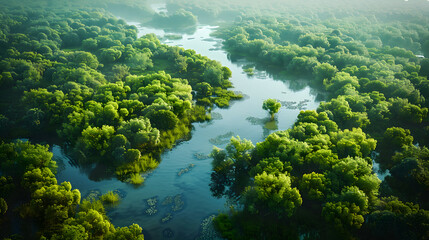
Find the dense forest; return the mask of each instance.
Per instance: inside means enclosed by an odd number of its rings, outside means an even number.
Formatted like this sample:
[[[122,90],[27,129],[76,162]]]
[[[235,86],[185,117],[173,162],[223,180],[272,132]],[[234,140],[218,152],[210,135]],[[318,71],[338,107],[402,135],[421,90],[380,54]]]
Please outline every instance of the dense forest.
[[[232,91],[231,70],[193,50],[163,44],[154,33],[137,38],[138,29],[117,16],[125,15],[148,26],[183,32],[193,31],[198,23],[219,24],[214,36],[223,39],[223,47],[231,58],[243,57],[259,66],[310,79],[310,85],[326,93],[327,97],[317,109],[301,111],[291,129],[274,132],[263,141],[255,144],[238,136],[232,138],[224,149],[214,147],[210,188],[214,196],[229,198],[230,210],[218,214],[214,221],[215,227],[224,239],[429,239],[429,233],[429,79],[429,4],[421,0],[414,3],[395,2],[386,7],[387,1],[344,1],[326,5],[329,1],[310,1],[300,4],[296,1],[274,1],[267,5],[257,1],[242,2],[216,1],[166,1],[169,14],[151,11],[146,2],[134,1],[46,1],[1,1],[0,20],[0,237],[7,239],[143,239],[142,226],[114,227],[105,211],[119,200],[118,193],[109,192],[99,198],[82,198],[78,189],[73,189],[69,182],[58,183],[56,177],[57,165],[47,143],[61,145],[77,166],[87,169],[90,180],[115,179],[138,186],[144,182],[143,173],[156,168],[161,160],[160,154],[191,137],[192,123],[210,121],[213,108],[228,108],[231,101],[241,99],[243,95]],[[277,99],[269,99],[254,108],[267,109],[272,121],[282,105]],[[381,180],[374,171],[374,163],[388,174]]]
[[[48,146],[34,145],[27,141],[7,142],[16,139],[33,139],[37,141],[51,139],[66,146],[68,154],[82,167],[97,165],[95,169],[103,169],[103,175],[95,174],[89,176],[94,179],[115,177],[133,184],[141,184],[144,180],[139,173],[155,168],[159,162],[159,154],[190,133],[191,122],[209,120],[211,106],[226,107],[231,99],[242,97],[226,89],[231,87],[229,69],[191,50],[164,45],[152,34],[137,39],[137,27],[127,25],[125,21],[115,17],[101,8],[84,10],[71,7],[37,8],[12,7],[1,10],[1,44],[0,48],[1,90],[1,136],[4,141],[1,146],[1,198],[2,229],[8,229],[18,216],[35,221],[37,225],[24,231],[30,234],[35,231],[43,238],[62,239],[62,236],[69,235],[76,239],[105,237],[117,240],[121,234],[127,239],[133,236],[142,237],[140,227],[134,225],[129,228],[114,229],[106,217],[101,202],[91,199],[80,201],[80,193],[67,182],[58,185],[55,178],[56,167],[48,150]]]
[[[334,11],[328,12],[333,18],[295,14],[293,18],[268,16],[256,17],[241,16],[217,31],[216,35],[224,39],[224,47],[233,55],[241,55],[265,65],[275,66],[296,75],[306,75],[312,79],[312,83],[328,92],[329,100],[320,104],[317,110],[301,111],[292,129],[274,133],[255,146],[245,139],[233,138],[224,150],[214,148],[213,155],[212,190],[219,196],[226,195],[235,200],[242,208],[217,217],[216,224],[223,237],[230,239],[294,239],[300,237],[330,239],[360,238],[365,239],[425,239],[429,237],[428,185],[428,148],[429,130],[427,117],[429,76],[428,59],[423,57],[429,55],[429,20],[426,15],[411,15],[407,12],[402,12],[397,15],[380,11],[377,16],[359,13],[358,9],[354,16],[343,16]],[[373,171],[373,160],[390,173],[381,183]],[[401,21],[406,15],[407,21]]]

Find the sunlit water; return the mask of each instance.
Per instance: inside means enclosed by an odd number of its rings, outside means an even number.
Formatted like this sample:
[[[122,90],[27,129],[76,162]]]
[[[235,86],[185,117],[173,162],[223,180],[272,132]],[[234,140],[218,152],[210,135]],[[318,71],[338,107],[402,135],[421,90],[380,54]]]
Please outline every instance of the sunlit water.
[[[221,211],[226,210],[225,205],[226,199],[218,199],[213,197],[210,190],[211,159],[198,159],[195,154],[205,155],[210,153],[214,145],[224,148],[231,136],[239,136],[250,140],[254,143],[262,141],[272,131],[290,129],[301,109],[316,109],[320,102],[316,98],[317,92],[309,87],[302,81],[296,80],[290,81],[278,75],[274,76],[262,70],[255,69],[253,77],[243,72],[243,67],[251,64],[243,59],[232,62],[225,51],[220,48],[221,40],[209,36],[216,27],[210,26],[199,26],[194,34],[184,34],[181,40],[166,40],[167,44],[195,50],[196,52],[218,61],[232,70],[231,80],[234,86],[232,90],[241,92],[245,95],[244,99],[232,102],[230,107],[226,109],[214,109],[214,120],[210,122],[198,123],[193,124],[192,138],[188,141],[182,142],[172,149],[162,154],[162,160],[158,168],[146,176],[144,184],[137,188],[129,184],[123,183],[115,179],[96,182],[89,179],[87,174],[77,167],[73,166],[57,145],[52,149],[57,160],[63,163],[57,176],[59,182],[68,181],[72,183],[73,188],[78,188],[84,197],[94,190],[105,193],[109,190],[121,189],[123,198],[118,206],[108,210],[108,215],[116,226],[127,226],[133,223],[137,223],[144,229],[145,239],[194,239],[201,233],[201,222],[208,217]],[[273,98],[283,101],[284,105],[276,116],[276,122],[267,123],[269,115],[262,107],[263,100]],[[161,37],[166,33],[162,30],[139,27],[136,23],[130,23],[138,26],[139,36],[153,32]],[[161,205],[167,196],[178,198],[178,204]],[[157,202],[153,208],[146,201],[151,198],[156,198]],[[156,213],[152,215],[146,213],[157,209]],[[177,211],[171,210],[175,206]],[[181,170],[183,174],[178,175]]]

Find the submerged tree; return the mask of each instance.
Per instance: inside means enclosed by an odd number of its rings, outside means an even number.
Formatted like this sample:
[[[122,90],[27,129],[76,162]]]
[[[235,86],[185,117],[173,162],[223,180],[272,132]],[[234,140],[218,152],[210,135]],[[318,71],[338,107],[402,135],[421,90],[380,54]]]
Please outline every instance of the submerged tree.
[[[275,99],[268,99],[264,101],[263,104],[262,108],[270,113],[271,117],[271,120],[275,119],[274,118],[274,114],[278,112],[281,106],[281,103],[277,102],[279,101]]]

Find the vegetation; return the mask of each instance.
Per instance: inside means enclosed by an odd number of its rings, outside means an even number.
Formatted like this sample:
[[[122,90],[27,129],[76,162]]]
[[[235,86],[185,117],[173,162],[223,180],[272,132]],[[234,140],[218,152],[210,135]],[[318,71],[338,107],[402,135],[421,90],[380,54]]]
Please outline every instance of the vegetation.
[[[6,237],[13,233],[11,229],[21,229],[20,235],[26,239],[62,239],[66,238],[75,239],[143,239],[142,230],[136,223],[129,227],[115,228],[110,222],[106,215],[104,207],[101,201],[111,203],[118,200],[118,195],[111,192],[101,197],[102,200],[87,199],[81,200],[80,190],[74,189],[68,181],[58,184],[54,174],[56,170],[56,164],[52,159],[53,154],[49,150],[49,145],[34,145],[29,142],[18,141],[11,143],[1,143],[0,147],[1,167],[2,176],[0,178],[0,202],[2,216],[0,216],[1,236]],[[28,227],[35,226],[35,228]]]
[[[63,146],[67,153],[79,167],[88,169],[89,176],[98,180],[114,176],[123,181],[138,185],[143,183],[142,172],[156,168],[160,160],[160,153],[174,145],[176,141],[189,135],[193,122],[209,120],[212,107],[227,107],[230,100],[242,98],[229,90],[231,71],[219,63],[190,50],[163,45],[153,33],[137,39],[137,28],[114,16],[105,10],[114,8],[119,12],[128,10],[139,1],[55,1],[1,1],[0,25],[0,138],[3,142],[0,147],[0,219],[1,237],[35,239],[143,239],[142,230],[136,223],[130,227],[114,228],[106,215],[102,202],[112,204],[120,199],[113,191],[103,195],[100,200],[89,199],[81,201],[80,192],[67,182],[58,184],[55,176],[56,166],[48,147],[14,140],[25,138],[43,142],[47,139]],[[175,21],[182,16],[196,18],[185,12],[179,12],[167,21]],[[92,173],[97,167],[105,169],[103,176]],[[153,19],[153,14],[145,10],[139,14],[147,14],[146,18]],[[146,6],[139,4],[137,8],[144,10]]]
[[[278,112],[281,107],[281,103],[279,102],[275,99],[268,99],[264,101],[262,107],[263,109],[268,111],[271,117],[271,120],[275,119],[274,118],[274,114]]]
[[[429,83],[425,69],[426,59],[415,56],[423,53],[429,32],[421,26],[429,24],[427,16],[402,12],[410,21],[401,22],[379,9],[376,16],[358,9],[357,17],[344,17],[334,10],[325,10],[339,19],[325,18],[315,15],[305,16],[289,11],[282,17],[267,16],[255,17],[250,14],[236,19],[234,23],[220,28],[215,35],[224,39],[224,47],[232,54],[243,56],[262,65],[271,65],[293,74],[310,78],[314,86],[324,89],[329,95],[329,100],[321,103],[316,111],[301,111],[292,129],[274,133],[255,146],[250,141],[233,138],[224,151],[215,147],[212,153],[213,158],[212,191],[215,196],[227,196],[238,204],[242,210],[233,210],[228,214],[220,214],[214,221],[222,236],[229,239],[250,239],[257,235],[262,239],[296,239],[301,237],[327,239],[378,239],[388,236],[393,238],[424,239],[429,236],[428,224],[429,219],[427,191],[428,167],[427,161],[428,119],[428,93],[425,86]],[[382,170],[390,170],[382,183],[372,170],[373,160],[378,161]],[[395,231],[391,231],[388,223],[395,223]],[[379,153],[377,159],[370,154],[375,151]],[[264,101],[264,109],[270,109]],[[408,209],[401,213],[398,208]],[[379,21],[370,21],[371,17]]]
[[[116,203],[119,202],[120,198],[118,194],[113,192],[114,191],[108,191],[108,192],[100,197],[100,199],[103,203],[110,204]]]
[[[139,174],[135,174],[137,173],[133,174],[132,174],[129,180],[130,183],[135,185],[139,185],[143,184],[144,180],[144,178]]]
[[[137,39],[137,29],[133,26],[129,26],[122,20],[118,20],[102,10],[61,10],[49,11],[44,9],[11,11],[4,9],[2,16],[3,42],[0,49],[1,58],[0,67],[2,74],[1,91],[2,113],[1,135],[6,138],[29,137],[48,134],[59,136],[62,141],[70,145],[69,153],[83,167],[96,163],[111,168],[110,172],[125,181],[132,176],[156,167],[159,160],[158,154],[165,149],[172,147],[177,139],[183,138],[190,130],[190,123],[209,119],[209,113],[212,106],[226,107],[231,99],[237,99],[241,97],[225,89],[232,86],[228,79],[231,75],[230,70],[214,61],[195,53],[195,51],[164,45],[152,34]],[[142,179],[134,178],[133,183],[141,183]]]

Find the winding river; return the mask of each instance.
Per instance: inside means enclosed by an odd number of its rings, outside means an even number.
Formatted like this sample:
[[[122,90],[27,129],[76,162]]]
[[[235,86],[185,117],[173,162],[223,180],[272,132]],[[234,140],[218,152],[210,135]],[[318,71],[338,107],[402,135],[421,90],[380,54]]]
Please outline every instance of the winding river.
[[[212,239],[213,235],[206,223],[210,221],[210,216],[226,209],[226,199],[218,199],[212,196],[210,189],[211,159],[207,157],[214,145],[224,149],[232,135],[251,140],[255,145],[273,131],[289,129],[293,124],[300,110],[309,109],[316,109],[319,104],[317,91],[309,87],[305,80],[290,80],[281,74],[274,74],[258,68],[254,69],[254,75],[250,76],[243,71],[244,68],[255,67],[252,63],[242,59],[231,60],[226,52],[221,49],[221,40],[210,36],[217,26],[199,25],[193,34],[184,34],[180,40],[162,40],[167,44],[194,50],[198,53],[220,62],[232,70],[232,76],[231,80],[234,86],[232,90],[241,92],[246,96],[241,100],[232,102],[230,107],[226,109],[214,108],[213,113],[213,121],[193,124],[192,136],[190,140],[180,142],[172,149],[162,154],[162,160],[158,168],[146,175],[144,185],[137,187],[114,179],[98,181],[93,181],[84,170],[75,166],[57,145],[53,147],[54,156],[60,167],[57,176],[59,182],[70,181],[73,187],[80,190],[83,197],[89,194],[105,193],[109,190],[117,189],[122,198],[120,205],[108,209],[108,215],[116,226],[127,226],[133,223],[137,223],[144,229],[145,239]],[[262,109],[262,102],[269,98],[275,98],[282,101],[282,107],[276,117],[275,121],[270,122],[268,113]],[[166,33],[162,30],[142,27],[135,23],[129,23],[137,25],[139,32],[139,37],[152,32],[162,37]]]

